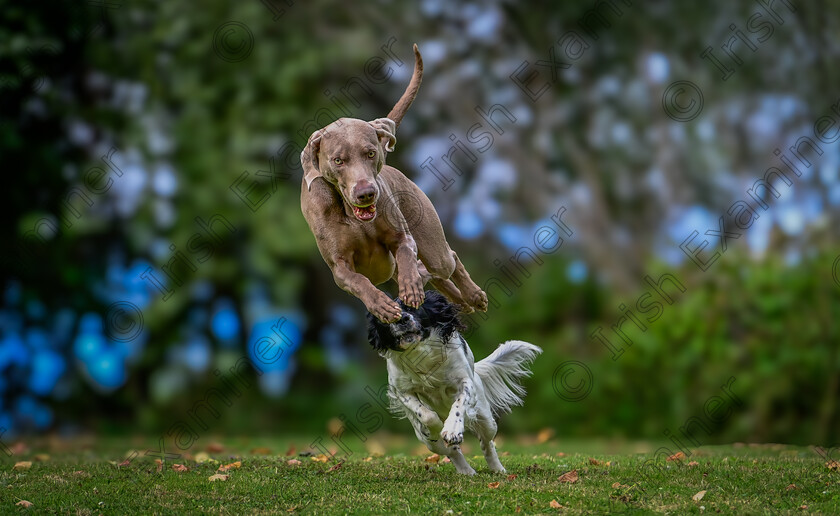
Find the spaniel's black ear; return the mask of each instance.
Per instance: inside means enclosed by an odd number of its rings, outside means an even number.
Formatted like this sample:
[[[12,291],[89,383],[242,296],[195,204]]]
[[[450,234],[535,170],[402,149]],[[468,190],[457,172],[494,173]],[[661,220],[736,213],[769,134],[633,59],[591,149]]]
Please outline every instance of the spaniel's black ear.
[[[425,299],[423,307],[432,324],[433,327],[437,328],[443,341],[446,343],[455,331],[464,331],[466,327],[459,318],[459,313],[457,307],[451,303],[441,294],[435,291],[430,290],[425,292]]]
[[[392,333],[389,326],[383,323],[369,312],[367,313],[368,331],[368,339],[373,349],[380,353],[382,353],[397,346],[397,342]]]

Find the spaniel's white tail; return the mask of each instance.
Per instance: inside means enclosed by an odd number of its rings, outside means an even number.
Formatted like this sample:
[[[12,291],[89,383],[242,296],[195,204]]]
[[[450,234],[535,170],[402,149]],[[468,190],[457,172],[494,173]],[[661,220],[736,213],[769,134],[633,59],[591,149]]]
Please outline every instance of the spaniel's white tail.
[[[526,391],[518,382],[522,378],[530,376],[531,372],[528,368],[535,358],[542,352],[541,348],[523,341],[512,340],[500,345],[492,354],[475,364],[475,372],[482,380],[488,400],[492,408],[494,415],[510,412],[512,406],[522,405]]]

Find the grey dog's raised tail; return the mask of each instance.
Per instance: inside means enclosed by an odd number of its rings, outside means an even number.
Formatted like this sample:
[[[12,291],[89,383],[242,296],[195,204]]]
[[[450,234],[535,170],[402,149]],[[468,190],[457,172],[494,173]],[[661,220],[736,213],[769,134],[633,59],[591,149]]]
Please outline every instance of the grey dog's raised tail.
[[[423,61],[416,43],[413,47],[415,58],[415,65],[413,74],[409,84],[402,96],[388,115],[387,118],[392,119],[398,128],[402,119],[408,110],[410,106],[416,97],[422,80],[423,70]]]
[[[510,412],[512,406],[523,405],[523,398],[526,393],[524,388],[518,383],[520,379],[531,375],[529,367],[535,358],[542,352],[541,348],[527,342],[516,340],[512,340],[500,345],[492,354],[475,364],[475,372],[482,380],[488,400],[492,408],[494,415]]]

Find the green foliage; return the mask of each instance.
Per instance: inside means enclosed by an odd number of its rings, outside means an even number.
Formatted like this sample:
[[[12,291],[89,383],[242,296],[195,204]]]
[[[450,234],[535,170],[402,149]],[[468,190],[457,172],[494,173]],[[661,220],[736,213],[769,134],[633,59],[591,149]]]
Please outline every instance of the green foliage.
[[[39,217],[63,215],[62,199],[99,157],[67,141],[67,125],[82,119],[124,153],[134,149],[146,163],[168,162],[178,171],[177,218],[171,226],[157,224],[151,201],[125,219],[94,210],[28,257],[26,270],[14,269],[30,297],[42,296],[49,312],[67,306],[80,313],[104,308],[92,292],[105,273],[107,252],[113,249],[162,265],[168,259],[153,252],[161,242],[183,247],[195,231],[195,218],[222,214],[236,228],[170,301],[152,303],[144,317],[153,338],[126,386],[113,396],[98,395],[79,380],[58,409],[65,418],[96,406],[83,422],[98,429],[165,429],[218,379],[210,373],[190,378],[179,399],[158,405],[151,400],[149,380],[183,338],[182,325],[192,305],[190,287],[202,279],[239,303],[252,285],[265,285],[277,307],[302,310],[309,323],[290,397],[269,401],[255,388],[229,408],[214,430],[321,430],[330,418],[355,411],[367,400],[363,388],[384,383],[384,365],[367,347],[361,322],[349,352],[349,363],[339,373],[330,368],[320,333],[335,302],[353,306],[362,321],[361,304],[336,288],[301,215],[298,201],[301,171],[275,155],[285,143],[301,150],[311,130],[304,125],[319,109],[333,107],[323,90],[341,88],[390,37],[398,37],[397,53],[408,60],[410,43],[423,38],[461,38],[462,28],[441,17],[433,23],[417,24],[417,13],[393,3],[336,6],[328,2],[295,2],[277,22],[261,2],[194,4],[179,2],[131,2],[105,16],[61,3],[42,7],[0,3],[0,72],[15,79],[3,88],[0,153],[13,176],[6,202],[17,216],[0,229],[4,242],[18,243]],[[752,260],[738,247],[704,274],[687,266],[673,271],[688,287],[644,333],[625,325],[633,342],[616,360],[589,335],[599,326],[608,330],[622,315],[619,304],[634,305],[639,293],[617,292],[597,274],[610,275],[607,266],[578,285],[565,276],[573,252],[567,247],[535,267],[509,297],[496,293],[498,304],[469,339],[477,358],[482,358],[507,339],[529,340],[546,350],[534,365],[526,406],[501,421],[505,431],[532,431],[549,425],[564,435],[626,435],[658,438],[704,412],[705,403],[732,377],[740,405],[702,443],[741,440],[831,443],[838,440],[839,294],[827,268],[833,257],[823,252],[792,268],[775,255],[776,246],[762,260]],[[542,207],[532,201],[561,175],[563,189],[593,170],[587,186],[603,185],[606,217],[594,232],[576,228],[582,240],[599,242],[612,220],[641,240],[654,238],[651,222],[662,218],[661,204],[637,197],[623,205],[616,170],[635,180],[650,169],[655,147],[631,156],[587,148],[585,135],[599,112],[625,114],[639,131],[650,123],[650,111],[588,96],[603,68],[617,69],[616,80],[632,82],[640,47],[671,48],[674,56],[691,56],[673,67],[699,66],[697,54],[707,39],[729,33],[720,21],[741,20],[752,12],[747,8],[655,7],[635,5],[602,32],[597,46],[573,69],[584,77],[580,84],[558,83],[554,98],[566,118],[539,122],[547,147],[561,149],[561,156],[524,147],[522,152],[552,171],[552,179],[522,174],[523,193],[504,193],[505,218],[532,218]],[[735,88],[791,90],[823,107],[836,99],[828,87],[838,74],[829,53],[815,56],[814,81],[801,81],[797,59],[779,70],[772,65],[798,33],[811,48],[820,48],[820,30],[837,25],[837,8],[810,11],[795,20],[797,32],[780,31],[732,81],[709,88],[708,102],[723,104]],[[561,2],[545,8],[505,3],[504,11],[520,34],[503,41],[523,46],[530,61],[546,58],[546,51],[589,7]],[[732,169],[755,165],[754,155],[742,156],[724,140],[719,148],[688,147],[679,176],[680,198],[718,203],[720,167],[710,173],[709,164],[734,154]],[[480,285],[498,273],[491,260],[506,254],[490,236],[471,243],[454,239],[450,228],[457,199],[434,194],[452,244]],[[247,23],[256,41],[251,55],[236,64],[219,59],[213,48],[213,32],[228,19]],[[572,403],[558,397],[554,373],[570,359],[586,363],[593,376],[587,398]],[[354,116],[367,119],[385,115],[405,85],[391,81],[350,109]],[[473,118],[459,118],[446,104],[444,123],[468,126],[474,119],[472,89],[446,93]],[[145,87],[139,106],[115,105],[111,93],[123,84]],[[480,48],[485,81],[510,86],[507,74],[497,73],[495,52]],[[653,278],[670,270],[654,263],[646,247],[612,260],[643,263]],[[247,170],[244,186],[258,182],[249,199],[269,198],[254,212],[230,187]],[[476,50],[449,44],[450,52],[426,70],[451,74],[455,56]],[[254,174],[269,168],[272,155],[287,178],[275,186]],[[149,126],[158,128],[173,146],[162,155],[152,147]],[[399,146],[392,162],[404,169],[417,168]],[[214,366],[244,355],[242,346],[214,357]],[[91,73],[103,73],[107,88],[90,88]],[[578,146],[590,154],[588,163],[568,157]],[[618,247],[600,247],[594,258],[621,254]],[[54,87],[32,92],[39,77],[46,77]],[[425,115],[403,126],[431,124],[434,116]],[[406,422],[388,421],[387,427],[409,433]],[[54,48],[31,57],[25,48]],[[467,194],[468,173],[457,187]],[[683,30],[692,23],[709,32]],[[42,117],[26,110],[40,104]],[[816,248],[831,247],[823,237]]]
[[[836,371],[840,364],[835,342],[840,338],[835,322],[840,315],[840,289],[830,278],[831,255],[814,256],[797,268],[786,267],[777,256],[758,261],[736,251],[703,273],[692,266],[673,269],[657,266],[648,273],[653,279],[670,272],[683,283],[687,292],[673,294],[674,304],[663,304],[663,314],[642,332],[629,322],[622,326],[633,345],[627,346],[609,329],[621,316],[620,303],[632,307],[644,290],[634,295],[605,294],[592,282],[574,286],[563,280],[563,265],[558,259],[535,269],[533,274],[480,328],[470,340],[479,360],[501,341],[514,338],[533,342],[545,350],[535,364],[525,408],[504,420],[504,427],[519,430],[550,426],[570,435],[623,435],[657,437],[667,430],[675,431],[693,416],[703,417],[705,403],[713,396],[721,396],[721,386],[734,376],[732,390],[743,403],[719,424],[711,426],[711,435],[698,434],[702,444],[742,440],[768,442],[833,443],[839,439]],[[587,363],[592,372],[591,395],[578,402],[563,401],[554,391],[563,387],[552,376],[558,366],[571,359]],[[590,335],[600,325],[612,343],[624,350],[617,358]],[[588,378],[578,371],[568,382],[573,385]]]

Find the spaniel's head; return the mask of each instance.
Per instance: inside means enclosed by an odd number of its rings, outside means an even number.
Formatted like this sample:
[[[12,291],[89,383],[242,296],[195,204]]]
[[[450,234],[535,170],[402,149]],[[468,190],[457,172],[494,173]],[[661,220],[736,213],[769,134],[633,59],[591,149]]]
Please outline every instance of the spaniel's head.
[[[388,350],[403,351],[420,341],[430,338],[433,331],[443,342],[447,342],[455,331],[463,331],[465,327],[458,317],[458,309],[441,294],[434,291],[425,291],[425,302],[417,309],[411,308],[397,298],[402,310],[402,317],[394,323],[383,323],[371,314],[367,313],[368,325],[368,335],[369,341],[373,348],[381,354]]]

